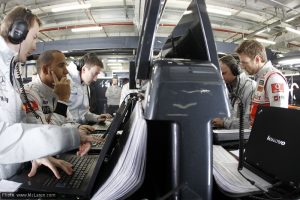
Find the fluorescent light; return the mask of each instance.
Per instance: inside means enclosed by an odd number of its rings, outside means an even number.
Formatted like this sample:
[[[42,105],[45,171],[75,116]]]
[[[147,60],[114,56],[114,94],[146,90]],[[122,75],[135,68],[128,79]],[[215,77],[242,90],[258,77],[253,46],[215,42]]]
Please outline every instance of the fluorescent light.
[[[272,41],[259,38],[255,38],[256,41],[264,43],[273,44],[273,45],[277,43],[273,41]]]
[[[86,27],[74,28],[70,30],[73,32],[79,32],[94,31],[98,31],[102,30],[102,27],[98,26],[93,26],[91,27]]]
[[[86,9],[91,7],[91,4],[71,4],[73,5],[68,5],[62,6],[61,4],[61,6],[56,8],[52,8],[52,10],[50,11],[54,12],[58,12],[72,10],[82,9]]]
[[[286,20],[285,21],[285,22],[289,22],[294,20],[298,17],[294,17],[290,18]]]
[[[224,10],[224,7],[223,10],[217,8],[207,7],[207,12],[212,13],[216,13],[217,14],[229,16],[233,14],[229,11]]]
[[[300,31],[289,27],[285,27],[287,28],[285,29],[289,31],[300,35]]]
[[[263,29],[261,30],[254,34],[256,35],[260,34],[266,31],[266,29]]]
[[[183,15],[187,15],[192,13],[192,10],[186,10],[183,14]]]
[[[118,63],[107,63],[107,66],[122,66],[122,64],[117,62]]]
[[[291,64],[289,65],[296,64],[300,63],[300,59],[298,58],[293,58],[295,59],[291,59],[283,60],[278,62],[279,64],[286,65]]]

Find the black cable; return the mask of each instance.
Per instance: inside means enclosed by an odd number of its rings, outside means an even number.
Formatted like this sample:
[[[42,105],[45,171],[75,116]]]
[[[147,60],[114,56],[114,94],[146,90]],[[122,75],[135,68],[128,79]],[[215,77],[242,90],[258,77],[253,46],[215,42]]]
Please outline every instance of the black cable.
[[[25,102],[23,102],[26,106],[27,104],[30,111],[34,115],[36,119],[40,119],[43,125],[43,121],[41,117],[36,113],[31,104],[27,96],[22,79],[22,77],[20,72],[19,63],[20,65],[19,58],[16,62],[15,59],[15,57],[13,57],[11,62],[10,63],[10,69],[11,69],[10,73],[10,77],[13,77],[13,73],[14,69],[16,69],[17,77],[17,79],[19,83],[21,92],[20,92],[23,97]],[[20,49],[19,47],[18,55],[20,55],[21,45],[20,43]]]

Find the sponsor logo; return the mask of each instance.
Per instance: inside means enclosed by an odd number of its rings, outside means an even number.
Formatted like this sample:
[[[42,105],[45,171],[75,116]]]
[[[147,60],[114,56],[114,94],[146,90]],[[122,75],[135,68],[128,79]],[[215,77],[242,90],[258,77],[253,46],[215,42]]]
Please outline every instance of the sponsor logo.
[[[258,84],[257,91],[262,92],[264,88],[263,86],[259,85]]]
[[[283,92],[284,92],[284,84],[282,83],[273,83],[275,84],[271,84],[272,93]]]
[[[0,101],[4,101],[4,102],[8,103],[9,99],[8,98],[4,96],[0,96]]]
[[[285,141],[274,138],[268,135],[267,140],[267,141],[274,142],[272,143],[278,144],[284,146],[286,145],[286,142]]]
[[[29,103],[30,103],[32,108],[33,108],[34,111],[38,110],[38,103],[34,101],[29,101],[28,103],[24,103],[22,109],[27,113],[29,113],[31,111],[29,107]]]
[[[264,80],[259,80],[259,86],[263,86],[264,84]]]

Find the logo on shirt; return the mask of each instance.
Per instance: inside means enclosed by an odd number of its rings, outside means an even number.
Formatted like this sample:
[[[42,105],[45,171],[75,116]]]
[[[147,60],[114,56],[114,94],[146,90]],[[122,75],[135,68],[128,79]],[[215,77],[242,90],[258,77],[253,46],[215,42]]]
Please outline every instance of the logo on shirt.
[[[282,83],[273,83],[275,84],[271,84],[272,93],[284,92],[284,84]]]
[[[35,101],[30,101],[28,102],[23,104],[22,109],[27,113],[31,112],[30,108],[29,107],[29,103],[34,111],[38,110],[38,103]]]

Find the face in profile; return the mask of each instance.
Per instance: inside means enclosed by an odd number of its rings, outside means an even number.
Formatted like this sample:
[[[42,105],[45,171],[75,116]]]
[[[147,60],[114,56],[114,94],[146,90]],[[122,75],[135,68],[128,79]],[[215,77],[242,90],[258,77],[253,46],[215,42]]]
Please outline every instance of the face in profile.
[[[21,62],[25,62],[28,56],[32,54],[32,52],[36,50],[37,35],[39,31],[39,26],[37,22],[35,21],[32,27],[30,28],[28,33],[25,39],[21,44],[21,48],[19,56],[19,58]]]
[[[235,80],[236,76],[234,76],[230,68],[229,67],[229,66],[222,62],[220,62],[220,65],[223,78],[226,84],[230,83]]]
[[[253,59],[252,59],[248,56],[244,54],[239,54],[240,65],[242,69],[244,69],[249,75],[253,75],[257,73],[259,69],[259,68],[258,64],[256,60],[259,57],[257,56]]]
[[[84,65],[82,69],[81,78],[85,85],[90,85],[92,82],[97,80],[97,77],[101,70],[101,68],[100,67],[95,65],[90,67],[86,65]]]

